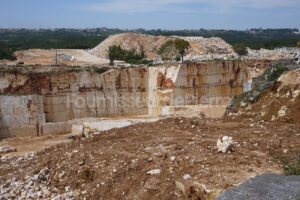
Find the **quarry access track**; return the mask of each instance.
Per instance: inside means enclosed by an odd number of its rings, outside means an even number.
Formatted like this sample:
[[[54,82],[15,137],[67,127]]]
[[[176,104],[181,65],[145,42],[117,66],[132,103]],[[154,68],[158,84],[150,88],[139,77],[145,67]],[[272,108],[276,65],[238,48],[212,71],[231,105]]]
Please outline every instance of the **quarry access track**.
[[[284,153],[288,154],[293,151],[300,148],[300,136],[297,131],[300,125],[283,121],[269,122],[254,121],[250,118],[236,120],[230,119],[170,118],[149,123],[140,123],[127,127],[105,131],[100,134],[90,138],[74,140],[49,147],[39,152],[21,157],[11,157],[3,155],[0,162],[0,199],[11,199],[17,197],[38,197],[42,199],[50,199],[56,197],[66,199],[185,199],[184,195],[178,185],[178,181],[184,185],[187,199],[213,199],[221,192],[231,188],[251,177],[268,173],[282,173],[277,156]],[[217,153],[216,140],[223,136],[230,136],[237,144],[232,153]],[[157,174],[147,175],[148,171],[156,169]]]

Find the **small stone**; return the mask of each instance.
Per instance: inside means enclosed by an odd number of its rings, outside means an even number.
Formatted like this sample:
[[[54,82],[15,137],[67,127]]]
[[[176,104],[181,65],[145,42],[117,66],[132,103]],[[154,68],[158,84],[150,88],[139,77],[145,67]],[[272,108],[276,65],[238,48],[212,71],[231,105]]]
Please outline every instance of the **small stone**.
[[[186,180],[191,179],[191,176],[188,174],[186,174],[182,177]]]
[[[227,136],[223,136],[225,137],[222,137],[222,139],[218,139],[217,142],[217,146],[218,152],[222,152],[224,153],[230,151],[233,146],[234,146],[235,142],[233,142],[232,138]]]
[[[50,197],[50,193],[48,189],[44,189],[43,191],[42,189],[42,193],[44,196],[44,198],[49,198]]]
[[[150,171],[149,171],[145,174],[149,175],[160,174],[161,170],[159,169],[155,169]]]
[[[276,118],[273,114],[271,121],[275,121],[276,119]]]
[[[67,193],[70,198],[74,196],[74,193],[73,192],[69,192]]]
[[[78,163],[80,166],[84,165],[85,161],[81,161]]]
[[[79,196],[80,195],[80,191],[76,190],[77,191],[74,191],[73,195],[75,196]]]

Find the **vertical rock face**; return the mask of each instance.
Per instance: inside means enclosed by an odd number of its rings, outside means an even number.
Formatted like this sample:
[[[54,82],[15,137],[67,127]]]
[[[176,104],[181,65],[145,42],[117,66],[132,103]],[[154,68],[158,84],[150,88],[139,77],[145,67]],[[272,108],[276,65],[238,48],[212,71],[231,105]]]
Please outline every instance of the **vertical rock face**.
[[[0,114],[1,120],[0,135],[0,139],[9,137],[18,136],[33,136],[37,134],[37,123],[45,123],[45,116],[43,108],[43,97],[36,95],[30,95],[26,96],[0,96]]]
[[[173,66],[160,68],[153,71],[150,76],[156,76],[157,81],[157,85],[151,88],[152,92],[149,95],[149,114],[170,114],[180,107],[185,107],[197,105],[228,105],[232,97],[243,92],[243,86],[246,82],[247,84],[248,74],[245,66],[241,66],[239,63],[233,62],[207,62],[203,63],[186,64],[175,67]],[[150,78],[152,84],[155,78]]]
[[[147,78],[148,74],[146,69],[140,68],[141,69],[112,70],[103,74],[92,74],[88,72],[83,72],[76,74],[71,74],[56,76],[50,80],[52,91],[47,91],[44,102],[47,121],[56,122],[60,122],[75,119],[89,117],[114,116],[128,115],[147,114],[147,106],[146,102],[147,94]]]
[[[171,64],[155,67],[132,68],[120,70],[114,69],[101,74],[87,72],[89,71],[49,74],[23,75],[3,73],[0,76],[0,85],[1,93],[7,95],[23,94],[29,96],[2,96],[0,105],[1,119],[1,129],[5,128],[27,126],[31,126],[35,125],[34,117],[36,112],[40,116],[45,113],[45,118],[41,117],[40,123],[44,121],[49,122],[64,122],[70,120],[89,117],[144,115],[166,115],[173,114],[180,110],[189,109],[199,112],[203,110],[199,107],[205,105],[215,108],[214,106],[221,106],[226,107],[232,97],[243,92],[243,87],[249,80],[248,63],[241,63],[232,61],[220,62],[205,62],[189,64]],[[21,112],[17,111],[16,105],[20,105]],[[1,134],[1,137],[6,137],[10,134]]]

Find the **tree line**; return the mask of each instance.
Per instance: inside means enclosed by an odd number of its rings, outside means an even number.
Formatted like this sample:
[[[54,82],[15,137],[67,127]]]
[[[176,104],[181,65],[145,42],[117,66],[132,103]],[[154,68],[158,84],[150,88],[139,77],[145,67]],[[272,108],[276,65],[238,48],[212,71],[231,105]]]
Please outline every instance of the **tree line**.
[[[195,30],[176,30],[172,31],[159,29],[155,30],[136,29],[134,30],[109,29],[105,28],[97,28],[95,29],[59,29],[53,30],[47,29],[39,30],[17,29],[16,30],[0,29],[0,59],[14,59],[13,52],[19,50],[23,50],[35,48],[48,49],[54,48],[61,49],[89,49],[95,47],[109,36],[109,35],[123,33],[127,32],[154,35],[173,36],[171,35],[186,36],[219,37],[223,39],[228,43],[232,45],[238,43],[240,43],[252,49],[259,49],[261,48],[272,49],[280,47],[296,47],[298,42],[300,41],[299,29],[252,29],[243,31],[231,30],[207,30],[203,29]]]

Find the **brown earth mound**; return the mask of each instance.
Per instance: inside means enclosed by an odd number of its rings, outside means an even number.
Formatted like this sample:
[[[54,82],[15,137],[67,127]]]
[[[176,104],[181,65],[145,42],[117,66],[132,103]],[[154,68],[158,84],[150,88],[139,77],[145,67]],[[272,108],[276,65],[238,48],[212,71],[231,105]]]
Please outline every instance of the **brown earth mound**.
[[[20,196],[31,197],[38,195],[43,199],[48,199],[62,195],[62,198],[85,199],[213,199],[222,191],[233,187],[251,177],[267,173],[280,173],[281,169],[276,156],[284,152],[288,152],[300,148],[300,138],[294,131],[295,125],[288,123],[263,123],[259,122],[252,126],[251,121],[247,118],[235,121],[211,120],[196,118],[191,119],[177,118],[169,118],[153,123],[141,123],[129,127],[107,131],[91,138],[73,141],[48,148],[38,153],[33,157],[28,157],[1,159],[0,164],[0,196],[9,199]],[[237,144],[232,153],[218,153],[216,147],[216,140],[224,135],[232,137]],[[157,174],[147,175],[148,171],[156,169]]]
[[[204,55],[213,54],[233,54],[232,47],[220,38],[214,38],[192,37],[180,37],[174,36],[170,37],[162,36],[154,36],[139,34],[126,33],[124,34],[113,35],[109,37],[95,48],[89,51],[93,55],[103,58],[108,58],[108,51],[110,46],[116,45],[120,45],[124,49],[128,50],[135,49],[138,53],[143,48],[147,57],[150,58],[156,58],[161,57],[157,54],[159,49],[167,40],[174,40],[177,38],[181,38],[189,41],[191,47],[189,51],[188,56]]]

